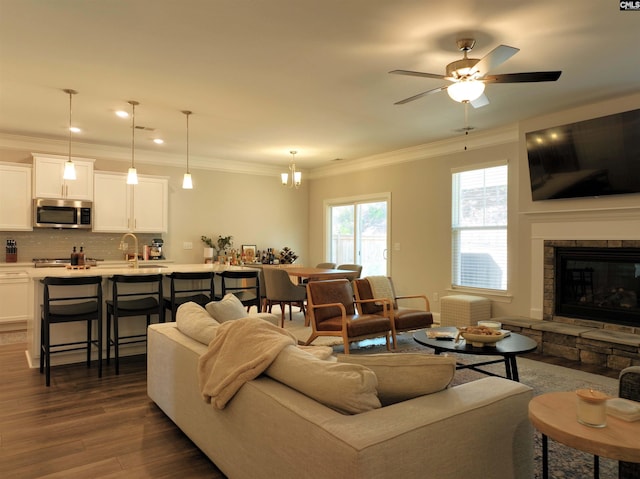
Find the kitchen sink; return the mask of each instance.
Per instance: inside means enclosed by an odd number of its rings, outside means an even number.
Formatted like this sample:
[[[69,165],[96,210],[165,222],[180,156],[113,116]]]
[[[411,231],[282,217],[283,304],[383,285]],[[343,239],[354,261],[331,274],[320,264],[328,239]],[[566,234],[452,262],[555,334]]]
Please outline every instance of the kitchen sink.
[[[140,265],[139,264],[138,269],[159,268],[167,268],[167,266],[163,265],[154,265],[146,264],[144,265]]]

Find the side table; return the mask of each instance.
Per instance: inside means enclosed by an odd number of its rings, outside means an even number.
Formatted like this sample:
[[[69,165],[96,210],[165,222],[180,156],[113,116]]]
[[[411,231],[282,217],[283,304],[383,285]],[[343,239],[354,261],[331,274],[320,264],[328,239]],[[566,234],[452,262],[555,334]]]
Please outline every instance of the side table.
[[[578,423],[576,416],[576,392],[553,392],[537,396],[529,402],[529,418],[534,427],[542,434],[543,460],[543,478],[548,479],[548,464],[547,437],[568,446],[594,455],[594,478],[599,478],[599,456],[606,457],[615,460],[640,463],[640,421],[632,422],[627,422],[612,416],[607,416],[607,425],[603,428],[594,428]]]

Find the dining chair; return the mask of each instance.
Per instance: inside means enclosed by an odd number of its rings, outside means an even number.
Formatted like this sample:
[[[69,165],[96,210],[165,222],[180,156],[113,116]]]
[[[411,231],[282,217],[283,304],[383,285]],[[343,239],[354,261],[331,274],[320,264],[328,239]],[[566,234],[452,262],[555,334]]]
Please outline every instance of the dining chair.
[[[274,268],[264,268],[263,272],[265,280],[266,297],[269,313],[273,303],[279,303],[281,310],[281,327],[284,327],[285,307],[286,303],[289,307],[289,319],[292,320],[292,309],[294,303],[298,305],[303,313],[305,312],[304,303],[307,293],[305,286],[294,284],[291,280],[286,269]],[[308,320],[305,313],[305,326],[308,326]]]
[[[324,263],[319,263],[315,266],[318,268],[331,269],[335,269],[336,267],[336,263],[332,262],[322,262]]]
[[[83,277],[46,277],[41,280],[43,287],[43,302],[41,306],[40,349],[40,373],[45,373],[46,386],[50,387],[51,354],[86,349],[86,358],[87,368],[91,367],[91,350],[93,345],[97,348],[98,360],[98,377],[102,377],[102,276],[85,276]],[[66,341],[62,343],[51,344],[51,325],[71,322],[86,322],[86,338],[81,341]],[[96,321],[96,331],[97,339],[93,339],[92,325]]]
[[[409,295],[397,296],[392,278],[384,276],[372,276],[354,280],[353,284],[354,292],[360,312],[364,314],[370,314],[377,313],[383,310],[383,305],[375,302],[362,302],[362,300],[368,300],[376,298],[384,298],[389,300],[391,304],[390,313],[396,333],[421,329],[430,328],[434,322],[428,298],[424,295]],[[422,309],[399,306],[398,300],[420,300],[423,305]],[[396,346],[394,338],[394,346]]]
[[[343,341],[345,354],[349,354],[350,342],[379,337],[385,337],[387,349],[390,350],[390,334],[393,338],[393,343],[395,344],[395,334],[389,311],[389,302],[385,300],[382,301],[385,306],[381,312],[374,314],[359,314],[356,309],[353,290],[350,282],[346,279],[336,279],[338,280],[312,281],[307,284],[307,310],[312,328],[312,333],[306,343],[307,346],[320,336],[342,337]]]
[[[204,307],[206,304],[215,299],[214,288],[214,272],[174,272],[168,275],[170,282],[170,295],[163,298],[164,309],[171,311],[171,315],[172,321],[175,321],[177,309],[181,305],[187,302],[194,302]]]
[[[221,296],[216,296],[216,300],[222,300],[227,293],[232,293],[241,301],[243,305],[247,307],[247,313],[253,305],[257,307],[257,313],[261,311],[260,285],[259,274],[259,270],[228,270],[217,273],[221,279]]]
[[[152,275],[115,275],[109,278],[112,288],[111,299],[106,301],[107,317],[106,325],[107,337],[107,363],[111,362],[110,357],[111,346],[114,346],[115,374],[119,375],[120,346],[137,343],[146,343],[147,329],[151,323],[151,315],[158,315],[159,322],[164,322],[163,292],[162,286],[163,274],[154,274]],[[146,317],[146,324],[143,332],[130,333],[120,336],[121,318],[142,317]]]
[[[360,278],[362,271],[363,267],[362,265],[354,264],[341,264],[336,267],[336,269],[353,271],[354,273],[347,276],[347,280],[348,279],[352,281],[358,278]]]

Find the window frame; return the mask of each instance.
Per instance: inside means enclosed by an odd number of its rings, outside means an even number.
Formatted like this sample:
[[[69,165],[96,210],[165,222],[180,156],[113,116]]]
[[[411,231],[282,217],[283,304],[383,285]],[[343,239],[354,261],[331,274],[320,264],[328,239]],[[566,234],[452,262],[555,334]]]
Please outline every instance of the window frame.
[[[510,213],[509,202],[510,192],[509,184],[510,166],[508,160],[498,160],[481,164],[469,165],[451,169],[451,245],[451,289],[459,292],[464,291],[475,293],[487,293],[496,296],[510,296],[511,271],[510,248]],[[455,184],[455,176],[461,173],[487,169],[504,166],[507,168],[506,175],[506,210],[504,216],[506,223],[503,225],[461,226],[454,224],[459,210],[458,195],[459,190]],[[460,258],[455,257],[459,249],[456,245],[456,234],[465,231],[490,231],[499,230],[505,232],[504,241],[504,252],[505,258],[504,273],[506,277],[504,288],[493,288],[486,286],[477,286],[457,284],[456,279],[461,275],[456,271],[461,263]]]

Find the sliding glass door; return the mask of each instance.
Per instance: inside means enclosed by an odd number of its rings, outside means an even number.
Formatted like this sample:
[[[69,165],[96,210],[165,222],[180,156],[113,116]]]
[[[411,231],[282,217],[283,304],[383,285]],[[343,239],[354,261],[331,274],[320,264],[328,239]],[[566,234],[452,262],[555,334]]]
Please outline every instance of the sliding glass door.
[[[362,276],[381,275],[386,275],[389,268],[388,261],[390,195],[385,194],[367,198],[331,200],[326,203],[328,240],[327,245],[327,256],[332,261],[338,264],[353,263],[363,265]]]

